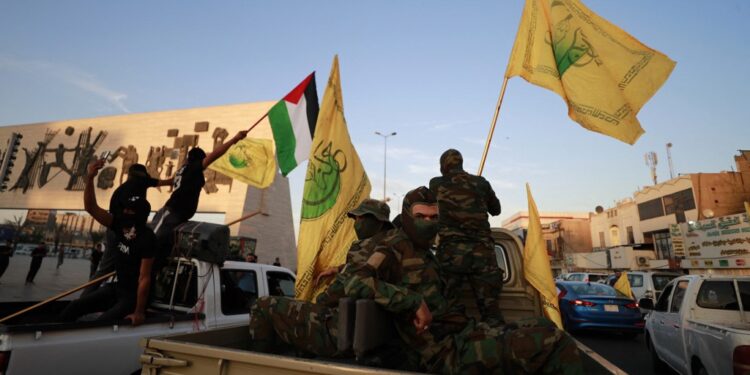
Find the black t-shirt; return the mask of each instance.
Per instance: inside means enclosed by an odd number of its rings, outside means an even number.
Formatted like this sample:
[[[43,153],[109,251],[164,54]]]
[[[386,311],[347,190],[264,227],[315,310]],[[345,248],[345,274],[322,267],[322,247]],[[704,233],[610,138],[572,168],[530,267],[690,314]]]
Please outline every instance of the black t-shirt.
[[[117,222],[116,218],[111,227],[114,235],[108,236],[108,246],[113,246],[111,249],[114,259],[115,269],[118,281],[117,286],[118,290],[128,293],[135,293],[137,289],[140,270],[141,260],[145,258],[153,258],[156,245],[156,238],[152,230],[145,225],[133,227],[126,233]]]
[[[165,206],[169,208],[169,211],[178,215],[184,220],[190,220],[197,210],[198,203],[201,190],[205,183],[202,164],[198,162],[195,163],[187,163],[180,168],[176,173],[173,184],[173,191]]]

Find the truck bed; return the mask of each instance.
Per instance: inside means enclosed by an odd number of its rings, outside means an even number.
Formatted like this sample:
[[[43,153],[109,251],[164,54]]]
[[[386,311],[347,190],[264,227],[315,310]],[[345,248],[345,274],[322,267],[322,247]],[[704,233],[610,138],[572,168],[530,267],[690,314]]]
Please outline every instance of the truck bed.
[[[226,375],[252,373],[270,373],[282,375],[319,374],[408,374],[408,372],[396,371],[360,366],[353,360],[308,359],[255,352],[249,350],[248,325],[231,327],[187,334],[177,334],[141,340],[141,346],[145,348],[145,353],[140,357],[144,367],[144,374],[157,374],[156,367],[168,368],[169,374],[195,375],[209,373],[220,373]],[[578,343],[584,360],[584,374],[626,374],[624,372],[582,344]],[[145,371],[150,367],[152,372]]]

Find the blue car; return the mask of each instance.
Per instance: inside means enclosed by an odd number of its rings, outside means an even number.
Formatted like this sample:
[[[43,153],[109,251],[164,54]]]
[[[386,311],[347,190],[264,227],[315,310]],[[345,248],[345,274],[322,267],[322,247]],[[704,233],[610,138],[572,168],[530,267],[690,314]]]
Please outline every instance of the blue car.
[[[643,332],[644,326],[644,321],[637,302],[617,291],[613,287],[599,283],[595,283],[564,281],[558,281],[556,285],[559,291],[558,298],[564,326],[567,331],[572,332],[579,330],[602,330],[618,332],[627,337],[634,337],[638,334]]]

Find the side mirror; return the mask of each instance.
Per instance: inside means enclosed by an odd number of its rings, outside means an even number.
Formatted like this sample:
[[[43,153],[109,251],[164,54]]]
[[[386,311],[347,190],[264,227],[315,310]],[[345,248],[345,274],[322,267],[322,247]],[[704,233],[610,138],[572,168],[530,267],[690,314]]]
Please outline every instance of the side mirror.
[[[647,310],[653,310],[654,308],[654,303],[652,299],[648,298],[643,298],[638,301],[638,303],[640,308]]]

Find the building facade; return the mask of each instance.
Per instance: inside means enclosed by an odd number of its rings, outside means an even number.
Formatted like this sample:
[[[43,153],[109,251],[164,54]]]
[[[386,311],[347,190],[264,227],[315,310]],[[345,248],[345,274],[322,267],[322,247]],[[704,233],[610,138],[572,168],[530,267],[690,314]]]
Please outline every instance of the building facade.
[[[4,187],[0,193],[0,208],[13,209],[83,211],[83,189],[87,164],[96,156],[108,156],[106,165],[96,178],[96,196],[100,205],[106,208],[113,191],[127,179],[127,169],[134,163],[144,164],[153,178],[167,179],[173,177],[186,158],[190,148],[202,147],[208,154],[216,147],[263,116],[275,102],[261,102],[212,107],[49,122],[0,127],[0,146],[4,158],[0,168],[0,178]],[[223,214],[227,223],[256,210],[262,213],[230,227],[231,235],[246,238],[255,244],[254,249],[262,261],[270,263],[278,256],[284,265],[294,268],[296,264],[296,245],[293,226],[288,180],[277,173],[274,182],[269,188],[261,190],[233,180],[208,168],[205,172],[206,182],[199,201],[198,212]],[[147,198],[155,212],[170,198],[171,187],[149,189]],[[252,138],[273,139],[269,123],[265,119],[247,135]],[[93,226],[84,219],[70,217],[65,224],[76,230]]]
[[[635,244],[642,244],[644,241],[639,219],[637,205],[633,199],[627,198],[616,203],[614,207],[606,209],[601,208],[601,212],[591,213],[590,222],[592,243],[595,250],[603,249],[620,246],[627,246]]]

